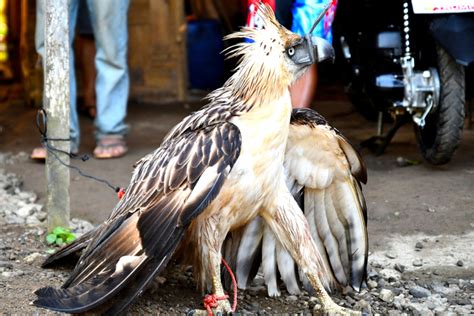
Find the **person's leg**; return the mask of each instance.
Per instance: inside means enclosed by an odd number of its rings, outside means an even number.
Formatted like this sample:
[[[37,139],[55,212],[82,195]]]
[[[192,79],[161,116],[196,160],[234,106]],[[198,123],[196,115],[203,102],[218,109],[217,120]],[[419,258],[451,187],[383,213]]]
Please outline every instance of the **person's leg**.
[[[96,43],[96,52],[95,63],[97,71],[96,88],[97,107],[96,128],[96,137],[98,141],[98,146],[94,152],[95,156],[99,158],[110,158],[122,155],[127,151],[122,138],[116,136],[123,136],[127,133],[128,127],[125,123],[129,89],[129,78],[127,62],[128,34],[127,17],[130,0],[103,0],[99,1],[87,0]],[[104,141],[106,146],[100,146]],[[122,141],[115,142],[116,138]],[[106,137],[111,135],[115,137]]]
[[[310,108],[316,93],[317,83],[317,65],[312,65],[304,75],[300,78],[290,87],[290,91],[292,103],[292,108]]]
[[[70,52],[70,127],[71,149],[76,152],[80,141],[80,134],[79,125],[76,107],[76,87],[74,63],[74,57],[72,44],[74,39],[74,32],[78,6],[77,0],[71,0],[69,3],[69,30]],[[45,25],[44,19],[45,11],[45,0],[37,0],[36,5],[36,15],[35,38],[35,46],[37,53],[41,56],[42,64],[45,57],[45,45],[44,41]],[[44,159],[46,155],[46,152],[44,148],[35,148],[30,156],[35,159]]]
[[[96,117],[96,108],[95,85],[96,78],[95,57],[96,52],[95,47],[95,42],[87,2],[83,1],[79,1],[76,26],[76,32],[77,34],[75,44],[77,63],[81,70],[81,76],[77,78],[81,81],[82,93],[82,99],[78,97],[78,109],[79,113],[83,114],[92,119]]]

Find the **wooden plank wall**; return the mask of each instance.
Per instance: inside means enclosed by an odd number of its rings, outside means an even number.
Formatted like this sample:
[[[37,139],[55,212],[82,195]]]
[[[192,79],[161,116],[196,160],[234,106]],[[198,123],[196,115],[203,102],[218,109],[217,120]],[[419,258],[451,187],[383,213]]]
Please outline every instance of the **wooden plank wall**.
[[[187,85],[186,28],[184,13],[184,0],[133,0],[131,4],[129,15],[129,63],[131,79],[131,91],[130,96],[132,101],[157,103],[179,101],[185,101]]]

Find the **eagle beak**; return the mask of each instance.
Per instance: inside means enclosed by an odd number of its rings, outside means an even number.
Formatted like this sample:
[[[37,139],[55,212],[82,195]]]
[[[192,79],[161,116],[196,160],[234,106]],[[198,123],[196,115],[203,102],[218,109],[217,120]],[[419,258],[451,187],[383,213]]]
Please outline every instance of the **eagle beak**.
[[[319,63],[326,60],[331,60],[331,62],[334,62],[335,54],[334,49],[330,43],[326,40],[322,38],[314,36],[312,36],[310,40],[312,45],[314,57],[314,63]]]
[[[298,45],[302,49],[298,49],[296,57],[293,60],[298,64],[304,67],[314,64],[319,63],[328,59],[334,61],[335,54],[332,45],[326,40],[319,37],[313,36],[306,34],[301,40]]]

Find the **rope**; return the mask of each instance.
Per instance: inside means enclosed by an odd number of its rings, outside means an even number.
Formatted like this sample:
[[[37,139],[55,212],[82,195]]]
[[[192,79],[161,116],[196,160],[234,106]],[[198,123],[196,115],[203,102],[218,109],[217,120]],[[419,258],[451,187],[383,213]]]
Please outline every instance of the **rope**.
[[[81,176],[103,183],[116,192],[120,200],[124,194],[124,189],[113,185],[108,181],[104,179],[93,176],[85,173],[79,168],[66,163],[59,157],[57,153],[61,153],[66,155],[73,159],[79,159],[85,162],[91,158],[86,154],[80,155],[62,150],[55,147],[50,144],[49,141],[71,141],[71,138],[51,138],[47,137],[47,124],[48,120],[46,111],[42,108],[40,108],[37,113],[36,120],[36,124],[38,128],[41,138],[40,142],[51,155],[59,162],[64,166],[68,168],[72,169],[78,172]]]
[[[203,304],[206,309],[209,316],[213,316],[212,308],[214,308],[218,307],[218,301],[221,300],[225,300],[229,298],[229,295],[226,294],[222,296],[218,296],[215,294],[209,294],[204,297]],[[232,312],[235,312],[237,308],[237,283],[234,275],[230,267],[224,259],[225,258],[222,258],[222,262],[230,275],[232,280],[233,286],[233,293],[234,291],[233,299]]]
[[[222,257],[222,262],[226,268],[228,272],[231,277],[233,286],[233,293],[234,291],[233,299],[232,312],[235,312],[237,308],[237,282],[232,270],[231,269],[227,262]]]

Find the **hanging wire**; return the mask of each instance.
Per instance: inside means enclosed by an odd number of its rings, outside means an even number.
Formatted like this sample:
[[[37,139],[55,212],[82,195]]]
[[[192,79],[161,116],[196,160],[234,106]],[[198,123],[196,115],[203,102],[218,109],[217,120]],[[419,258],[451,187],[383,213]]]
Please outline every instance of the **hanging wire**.
[[[91,158],[86,154],[80,155],[59,149],[51,145],[48,141],[71,141],[71,138],[51,138],[47,137],[47,128],[48,120],[47,113],[44,108],[40,108],[37,113],[36,120],[36,124],[40,133],[41,137],[41,143],[48,152],[53,155],[53,157],[63,165],[78,172],[81,176],[97,181],[106,185],[113,190],[118,193],[122,190],[120,187],[112,185],[109,181],[83,172],[79,167],[68,164],[63,161],[58,155],[58,153],[64,154],[68,156],[72,159],[78,159],[85,162]]]

